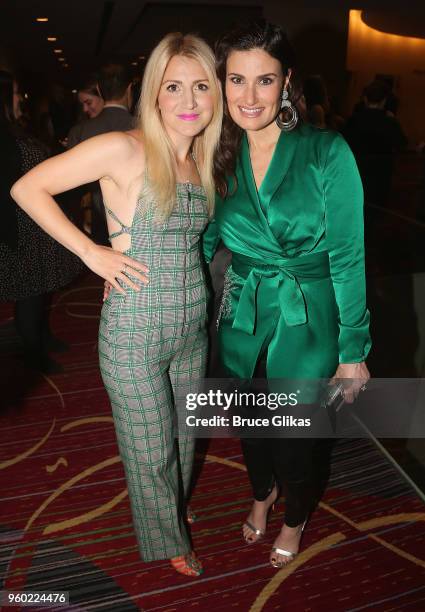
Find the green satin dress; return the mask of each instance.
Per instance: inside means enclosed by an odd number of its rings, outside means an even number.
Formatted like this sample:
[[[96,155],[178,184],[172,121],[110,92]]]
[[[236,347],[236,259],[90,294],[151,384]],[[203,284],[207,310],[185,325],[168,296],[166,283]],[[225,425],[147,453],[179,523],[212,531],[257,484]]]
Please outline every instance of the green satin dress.
[[[236,169],[237,189],[226,199],[217,198],[215,218],[204,235],[204,250],[207,261],[211,261],[220,238],[232,253],[232,263],[225,276],[223,301],[219,312],[219,344],[223,365],[231,376],[246,378],[252,377],[259,356],[267,350],[267,377],[272,378],[324,378],[334,375],[338,363],[353,363],[365,360],[371,345],[369,333],[369,314],[366,307],[365,290],[363,224],[363,190],[354,158],[346,142],[338,133],[304,125],[293,131],[281,133],[264,180],[257,191],[252,169],[247,138],[244,134]]]

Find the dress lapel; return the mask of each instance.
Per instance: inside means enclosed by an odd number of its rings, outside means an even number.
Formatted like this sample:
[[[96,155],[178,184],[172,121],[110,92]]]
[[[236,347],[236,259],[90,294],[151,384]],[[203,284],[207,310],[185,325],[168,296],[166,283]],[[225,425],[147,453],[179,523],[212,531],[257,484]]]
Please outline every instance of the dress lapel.
[[[240,153],[240,163],[238,164],[237,173],[238,182],[237,197],[239,201],[244,201],[243,189],[246,192],[255,217],[260,223],[263,231],[268,236],[269,240],[273,240],[274,236],[271,230],[264,210],[261,204],[253,175],[248,143],[246,133],[244,133]],[[245,211],[244,215],[247,215],[246,206],[249,202],[244,202]]]
[[[281,249],[268,221],[268,209],[270,202],[284,180],[291,165],[294,157],[300,136],[298,130],[288,132],[281,132],[270,163],[262,183],[258,192],[253,174],[248,141],[246,133],[243,135],[237,172],[239,186],[237,190],[238,198],[244,200],[243,191],[246,191],[248,201],[245,200],[245,207],[250,204],[253,212],[260,223],[265,236],[273,243]]]
[[[272,157],[271,161],[259,190],[258,195],[260,201],[263,209],[266,212],[273,197],[285,178],[294,157],[300,136],[298,130],[293,130],[289,132],[281,132]]]
[[[240,157],[241,161],[241,167],[242,173],[246,187],[252,201],[256,206],[260,206],[258,194],[253,174],[249,148],[246,132],[244,132],[242,140]]]

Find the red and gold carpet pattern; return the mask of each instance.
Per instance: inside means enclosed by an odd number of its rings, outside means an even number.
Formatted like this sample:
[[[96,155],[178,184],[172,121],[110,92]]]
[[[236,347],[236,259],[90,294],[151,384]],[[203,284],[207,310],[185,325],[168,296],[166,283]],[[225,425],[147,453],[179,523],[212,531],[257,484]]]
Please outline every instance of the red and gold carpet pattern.
[[[1,367],[5,382],[0,417],[0,587],[13,590],[70,591],[70,610],[163,611],[305,611],[417,611],[425,609],[425,506],[370,442],[363,440],[340,441],[334,448],[330,483],[322,503],[307,525],[299,557],[288,567],[277,571],[268,565],[268,556],[281,519],[281,511],[272,515],[266,537],[254,547],[243,544],[240,528],[249,507],[250,494],[238,440],[217,440],[199,445],[196,485],[191,505],[199,517],[192,530],[196,550],[204,563],[205,573],[196,580],[177,575],[166,562],[141,563],[133,532],[122,466],[118,455],[110,409],[97,366],[96,338],[101,288],[99,281],[90,275],[73,288],[57,296],[52,315],[54,333],[71,343],[71,350],[59,358],[66,372],[53,376],[31,375],[23,366],[10,338],[7,325],[3,325]],[[12,316],[11,306],[0,307],[2,321]]]

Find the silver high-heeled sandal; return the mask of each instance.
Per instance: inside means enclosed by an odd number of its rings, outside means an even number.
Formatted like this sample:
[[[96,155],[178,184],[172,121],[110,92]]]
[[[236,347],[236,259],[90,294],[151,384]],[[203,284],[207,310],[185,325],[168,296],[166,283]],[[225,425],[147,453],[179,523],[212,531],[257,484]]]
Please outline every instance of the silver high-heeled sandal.
[[[286,557],[289,559],[286,563],[271,559],[270,560],[271,565],[276,568],[279,569],[289,564],[295,559],[298,554],[284,549],[273,547],[272,549],[272,553]],[[300,543],[301,539],[307,520],[305,520],[301,528]]]
[[[259,541],[265,535],[265,531],[257,528],[249,521],[247,520],[243,523],[242,527],[247,526],[253,535],[257,536],[255,540],[250,540],[244,536],[245,542],[250,545],[255,543]],[[275,511],[278,500],[280,496],[280,492],[278,487],[276,485],[276,496],[275,500],[268,509],[266,517],[266,524],[270,513]],[[274,490],[272,489],[270,493]]]
[[[258,529],[251,523],[249,521],[245,521],[242,526],[247,526],[250,530],[257,538],[254,540],[248,540],[250,539],[244,537],[246,543],[249,544],[253,544],[259,541],[265,535],[265,531]]]

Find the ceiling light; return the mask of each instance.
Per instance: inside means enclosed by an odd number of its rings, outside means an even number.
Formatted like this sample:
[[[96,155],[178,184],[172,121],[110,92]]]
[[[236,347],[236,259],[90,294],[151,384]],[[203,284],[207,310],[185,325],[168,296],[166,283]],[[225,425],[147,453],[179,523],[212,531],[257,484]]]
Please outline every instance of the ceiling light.
[[[139,64],[137,63],[139,62],[135,61],[131,63],[131,65],[136,66]]]
[[[57,37],[47,37],[47,39],[50,43],[51,42],[57,41]]]
[[[46,17],[39,17],[35,19],[37,20],[35,21],[40,22],[48,22],[48,18]]]
[[[145,56],[139,56],[139,60],[144,60],[145,58]]]
[[[54,49],[54,53],[59,54],[63,53],[63,50],[61,49]]]
[[[57,59],[61,62],[64,62],[65,60],[65,58],[61,57],[60,57]]]
[[[77,92],[77,89],[73,89],[72,92],[74,94],[78,93]]]

